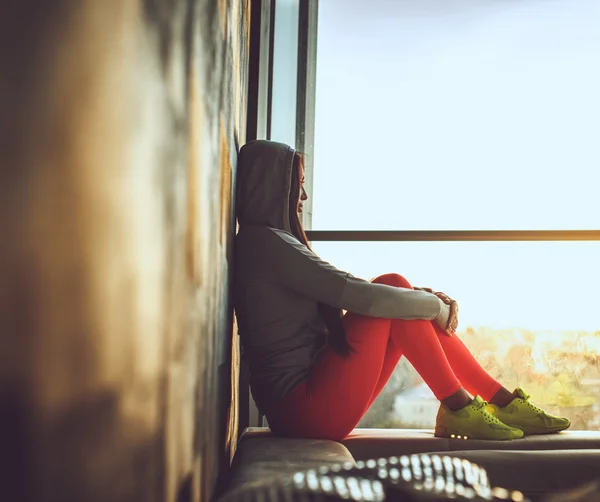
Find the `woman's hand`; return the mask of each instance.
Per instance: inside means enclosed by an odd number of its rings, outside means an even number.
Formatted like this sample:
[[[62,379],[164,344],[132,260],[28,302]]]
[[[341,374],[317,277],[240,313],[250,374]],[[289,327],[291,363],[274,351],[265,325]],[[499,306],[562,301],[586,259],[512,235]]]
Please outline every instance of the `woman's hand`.
[[[447,334],[451,336],[455,333],[458,327],[458,303],[455,301],[453,299],[449,305],[450,307],[450,312],[448,322],[446,329]]]
[[[446,327],[446,332],[451,335],[451,334],[455,333],[458,327],[458,312],[459,310],[457,302],[448,296],[444,293],[440,292],[434,292],[434,294],[450,307],[450,312],[447,326]]]
[[[445,327],[440,326],[450,337],[457,330],[458,326],[458,303],[443,292],[436,292],[429,288],[423,288],[415,288],[413,289],[425,291],[435,295],[445,304],[449,306],[449,312],[448,319],[447,323]]]

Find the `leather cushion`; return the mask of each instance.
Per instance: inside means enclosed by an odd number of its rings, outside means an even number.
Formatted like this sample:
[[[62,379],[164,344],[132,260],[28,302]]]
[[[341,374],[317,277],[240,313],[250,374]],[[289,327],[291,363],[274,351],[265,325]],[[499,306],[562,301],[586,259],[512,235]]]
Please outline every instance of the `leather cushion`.
[[[294,473],[300,470],[316,468],[326,465],[348,462],[355,464],[354,459],[346,447],[340,443],[326,440],[282,438],[274,436],[266,431],[246,432],[242,435],[235,455],[228,484],[228,490],[247,487]]]
[[[570,431],[550,435],[530,436],[515,441],[490,441],[435,438],[430,430],[356,429],[341,443],[319,440],[278,438],[271,433],[268,428],[250,428],[243,434],[232,467],[231,488],[250,485],[282,475],[291,474],[299,469],[308,469],[334,463],[428,452],[456,456],[467,459],[487,469],[492,485],[521,491],[535,500],[542,495],[556,490],[570,488],[600,477],[600,432]]]

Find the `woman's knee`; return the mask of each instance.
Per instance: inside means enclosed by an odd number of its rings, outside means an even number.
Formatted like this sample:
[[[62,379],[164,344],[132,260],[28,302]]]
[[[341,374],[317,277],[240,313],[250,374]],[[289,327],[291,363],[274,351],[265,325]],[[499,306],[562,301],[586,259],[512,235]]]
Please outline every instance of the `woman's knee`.
[[[388,285],[390,286],[408,288],[412,289],[412,285],[404,277],[399,274],[395,273],[387,273],[389,274],[384,274],[373,279],[371,282],[375,283]]]

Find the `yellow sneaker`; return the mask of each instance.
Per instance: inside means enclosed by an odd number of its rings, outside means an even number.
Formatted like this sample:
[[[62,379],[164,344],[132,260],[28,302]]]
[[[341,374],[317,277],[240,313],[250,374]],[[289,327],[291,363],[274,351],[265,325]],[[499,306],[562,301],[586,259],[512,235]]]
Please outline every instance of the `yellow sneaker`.
[[[527,435],[554,433],[567,429],[571,424],[569,419],[552,415],[536,406],[529,400],[530,396],[524,392],[521,388],[517,388],[514,392],[515,398],[506,406],[502,408],[493,404],[488,405],[494,416],[504,423],[513,427],[518,427]]]
[[[437,437],[464,439],[503,440],[517,439],[523,437],[523,432],[517,428],[511,427],[503,423],[486,409],[487,403],[478,396],[476,396],[471,403],[464,408],[454,412],[442,404],[439,409],[436,420],[435,435]]]

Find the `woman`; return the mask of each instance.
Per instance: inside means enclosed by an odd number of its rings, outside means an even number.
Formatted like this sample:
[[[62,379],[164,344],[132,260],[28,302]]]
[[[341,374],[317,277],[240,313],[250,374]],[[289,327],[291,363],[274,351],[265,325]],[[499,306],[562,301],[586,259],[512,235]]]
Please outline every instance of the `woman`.
[[[267,417],[271,429],[280,435],[341,440],[355,427],[383,388],[403,355],[410,361],[441,403],[436,421],[435,436],[503,440],[520,438],[524,435],[555,432],[569,428],[570,420],[553,416],[534,406],[521,388],[511,392],[491,377],[478,363],[454,332],[457,326],[456,304],[446,295],[412,287],[406,279],[396,274],[388,274],[367,282],[335,268],[315,255],[310,248],[299,218],[305,199],[303,158],[287,145],[266,141],[251,141],[241,149],[238,164],[236,212],[240,228],[236,239],[234,301],[242,345],[250,366],[250,384],[257,406]]]

